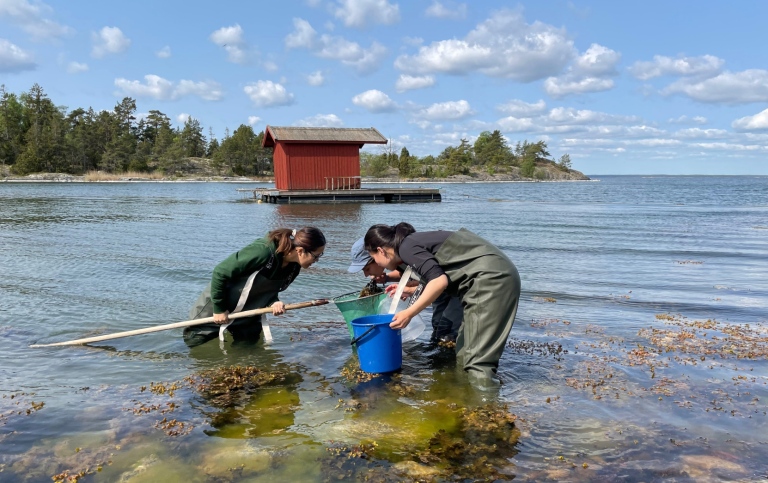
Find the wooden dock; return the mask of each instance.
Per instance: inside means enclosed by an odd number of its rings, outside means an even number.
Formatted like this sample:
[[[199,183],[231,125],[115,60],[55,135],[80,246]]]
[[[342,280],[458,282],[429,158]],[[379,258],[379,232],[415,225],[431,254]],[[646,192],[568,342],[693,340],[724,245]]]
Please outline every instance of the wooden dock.
[[[282,190],[263,188],[251,189],[241,188],[237,190],[246,196],[251,192],[253,199],[262,202],[277,204],[292,204],[307,203],[312,204],[335,203],[406,203],[429,202],[441,202],[440,190],[436,188],[380,188],[370,189],[366,188],[341,190]]]

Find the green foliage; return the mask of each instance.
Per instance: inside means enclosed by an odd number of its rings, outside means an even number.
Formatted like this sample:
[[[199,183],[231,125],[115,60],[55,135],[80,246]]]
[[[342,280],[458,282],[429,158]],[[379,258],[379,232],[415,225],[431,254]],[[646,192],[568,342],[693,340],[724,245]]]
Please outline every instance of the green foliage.
[[[489,166],[495,169],[511,165],[514,157],[511,150],[507,144],[499,129],[492,132],[484,131],[478,137],[474,144],[475,164],[483,166]]]
[[[528,178],[532,178],[534,174],[536,166],[535,163],[535,156],[531,155],[524,156],[520,167],[521,169],[521,176]]]
[[[571,163],[570,156],[566,153],[561,156],[557,164],[558,168],[562,170],[562,171],[569,172],[571,169]]]
[[[362,176],[381,177],[387,174],[389,166],[388,157],[387,153],[376,154],[365,152],[360,152],[361,174]]]

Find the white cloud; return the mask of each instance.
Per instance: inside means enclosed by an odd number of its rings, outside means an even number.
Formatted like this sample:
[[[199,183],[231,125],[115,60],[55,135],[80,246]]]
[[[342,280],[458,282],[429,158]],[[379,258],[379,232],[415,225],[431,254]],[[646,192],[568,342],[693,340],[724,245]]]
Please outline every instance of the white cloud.
[[[227,52],[227,60],[233,63],[242,64],[247,63],[250,59],[249,48],[243,37],[243,31],[239,24],[227,27],[223,27],[213,32],[209,37],[212,42],[222,48]]]
[[[614,85],[614,81],[610,79],[591,77],[578,77],[570,75],[559,77],[550,77],[544,83],[544,89],[551,97],[558,98],[573,94],[581,94],[604,91],[612,89]]]
[[[7,73],[11,73],[20,72],[28,70],[34,70],[37,66],[30,54],[9,41],[4,39],[0,39],[0,72]]]
[[[732,126],[735,129],[740,131],[755,130],[768,130],[768,108],[753,116],[747,116],[733,121]]]
[[[558,98],[574,94],[583,94],[611,90],[614,86],[614,81],[608,78],[618,75],[616,68],[621,56],[618,52],[598,44],[592,44],[586,52],[575,59],[573,63],[563,75],[555,77],[549,77],[544,83],[544,89],[551,97]]]
[[[507,132],[525,132],[534,130],[535,126],[533,120],[529,118],[520,118],[512,116],[511,116],[498,120],[498,124],[502,131]]]
[[[292,104],[294,99],[294,95],[288,92],[283,85],[269,81],[260,80],[244,87],[244,91],[254,104],[259,107],[268,107],[288,105]]]
[[[656,55],[652,61],[639,61],[634,63],[628,70],[632,75],[641,80],[647,80],[662,76],[694,76],[709,77],[719,73],[724,61],[714,56],[708,55],[697,57],[682,57],[674,58]]]
[[[624,124],[640,122],[640,118],[636,116],[625,116],[608,114],[589,110],[579,110],[571,108],[558,107],[551,110],[547,116],[548,120],[555,123],[580,124],[596,124],[601,123],[620,124]]]
[[[618,74],[616,67],[621,58],[621,54],[611,49],[598,44],[592,43],[586,52],[577,58],[574,62],[573,69],[575,73],[584,75],[597,77],[614,76]]]
[[[186,113],[181,113],[176,116],[177,123],[181,124],[185,124],[190,117],[190,114]]]
[[[293,125],[300,127],[339,127],[343,126],[342,120],[334,114],[320,114],[300,120]]]
[[[396,103],[386,94],[378,90],[369,90],[353,97],[352,102],[356,105],[364,108],[371,112],[389,112],[397,109]]]
[[[417,113],[418,117],[430,120],[457,120],[466,118],[474,114],[469,103],[465,100],[458,101],[451,101],[440,103],[435,103],[428,107],[421,110]]]
[[[325,80],[324,76],[322,71],[315,71],[308,75],[307,76],[307,81],[309,85],[314,86],[320,86],[324,84]]]
[[[67,72],[72,74],[89,71],[88,65],[84,63],[80,63],[75,61],[70,61],[67,66]]]
[[[167,45],[155,53],[157,57],[163,59],[170,58],[172,54],[171,55],[171,50],[170,46]]]
[[[437,0],[433,0],[432,4],[427,9],[425,13],[427,17],[431,17],[447,19],[462,19],[466,17],[467,11],[467,5],[464,3],[458,3],[450,1],[446,1],[442,2]]]
[[[407,37],[403,37],[403,41],[405,44],[417,47],[422,45],[424,43],[424,39],[420,37],[416,37],[406,36]]]
[[[110,54],[117,54],[126,50],[131,45],[131,40],[126,37],[118,27],[104,27],[97,33],[92,33],[92,39],[94,44],[91,55],[96,58],[101,58]]]
[[[29,34],[35,39],[40,40],[65,37],[74,33],[73,29],[67,26],[59,24],[47,18],[54,13],[52,8],[45,3],[37,1],[33,4],[26,0],[2,0],[0,3],[0,17],[10,18],[13,23]]]
[[[546,103],[542,100],[540,100],[535,103],[528,103],[521,100],[512,100],[496,107],[501,112],[517,118],[525,118],[534,117],[543,114],[546,108]]]
[[[271,72],[275,72],[280,69],[279,68],[279,67],[275,62],[271,61],[263,61],[262,66],[266,71]]]
[[[667,123],[676,124],[705,124],[708,120],[702,116],[690,116],[682,115],[677,118],[670,118]]]
[[[394,24],[400,20],[399,6],[396,4],[392,4],[385,0],[338,0],[338,5],[335,9],[334,13],[337,18],[340,18],[347,27],[364,28],[370,23],[376,23],[388,25]]]
[[[691,128],[678,130],[674,135],[674,137],[688,139],[692,138],[695,139],[705,139],[724,138],[730,135],[728,131],[721,129],[711,129]]]
[[[284,40],[287,48],[304,48],[310,51],[317,57],[339,61],[343,64],[354,68],[362,74],[369,73],[377,68],[387,53],[387,49],[382,45],[374,41],[369,48],[363,48],[358,43],[347,40],[341,37],[324,34],[319,36],[312,26],[305,20],[298,18],[294,18],[294,31],[287,35]]]
[[[394,63],[397,68],[409,73],[422,74],[434,73],[463,74],[478,71],[490,76],[508,78],[523,82],[529,82],[559,74],[563,69],[576,55],[572,40],[568,38],[565,31],[540,22],[528,25],[518,11],[502,10],[480,24],[463,39],[451,39],[434,42],[427,46],[421,47],[416,55],[411,56],[405,55],[398,57]]]
[[[257,116],[248,116],[248,123],[250,126],[254,126],[261,121],[261,118]]]
[[[698,82],[691,82],[685,79],[677,81],[663,90],[663,94],[682,94],[694,100],[707,103],[725,103],[732,104],[757,102],[761,103],[768,102],[768,70],[752,69],[736,73],[725,72],[715,77]]]
[[[115,83],[121,93],[133,97],[149,97],[160,100],[176,100],[182,97],[191,96],[196,96],[202,99],[212,101],[220,100],[224,95],[219,84],[211,81],[205,82],[198,82],[187,80],[182,80],[177,83],[170,81],[156,75],[149,74],[144,76],[145,83],[136,80],[132,81],[122,78],[116,78]]]
[[[436,82],[434,76],[429,75],[425,76],[413,76],[405,74],[401,74],[397,80],[395,87],[398,92],[403,92],[409,90],[419,89],[433,86]]]

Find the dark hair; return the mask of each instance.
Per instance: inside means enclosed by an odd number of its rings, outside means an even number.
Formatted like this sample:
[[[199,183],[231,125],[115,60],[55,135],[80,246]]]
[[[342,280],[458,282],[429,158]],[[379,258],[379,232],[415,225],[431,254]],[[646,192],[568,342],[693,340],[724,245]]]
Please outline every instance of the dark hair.
[[[301,247],[308,251],[312,252],[326,245],[326,240],[322,232],[317,227],[304,227],[298,230],[294,230],[286,228],[278,228],[268,233],[267,238],[271,241],[277,242],[277,253],[286,254],[295,247]]]
[[[400,245],[404,238],[416,231],[413,226],[404,222],[392,226],[381,224],[374,225],[369,228],[364,238],[364,243],[365,249],[369,252],[373,252],[379,247],[393,248],[397,254]]]

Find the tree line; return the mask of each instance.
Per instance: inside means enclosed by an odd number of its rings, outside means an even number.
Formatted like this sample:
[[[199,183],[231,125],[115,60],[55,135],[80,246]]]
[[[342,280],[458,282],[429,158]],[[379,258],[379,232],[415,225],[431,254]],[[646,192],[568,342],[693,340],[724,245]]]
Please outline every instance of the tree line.
[[[77,108],[71,111],[64,107],[56,106],[39,85],[35,83],[30,90],[19,95],[7,92],[4,85],[0,86],[0,163],[19,175],[41,172],[53,172],[82,174],[95,170],[111,173],[161,171],[171,176],[182,171],[186,160],[193,157],[209,158],[211,167],[220,173],[247,176],[261,176],[272,172],[272,151],[261,147],[264,132],[256,134],[250,125],[241,125],[231,134],[228,129],[220,142],[210,129],[206,138],[201,123],[193,117],[187,118],[182,127],[174,128],[169,117],[158,110],[150,110],[147,116],[136,121],[136,100],[129,97],[123,99],[111,111]]]
[[[231,134],[227,128],[220,142],[209,127],[207,138],[199,121],[192,117],[187,118],[182,127],[174,128],[168,116],[156,109],[137,121],[135,99],[125,97],[111,110],[75,109],[70,111],[65,107],[55,105],[38,84],[34,84],[29,91],[16,96],[0,84],[0,163],[18,175],[42,172],[82,174],[92,171],[112,173],[160,171],[167,175],[185,173],[188,158],[207,158],[211,167],[220,175],[263,176],[273,173],[272,150],[261,147],[264,131],[256,134],[250,125],[241,125]],[[436,178],[469,173],[480,168],[490,174],[515,172],[526,178],[542,177],[544,172],[536,167],[549,162],[565,172],[571,169],[570,157],[565,153],[556,163],[548,151],[546,142],[518,142],[514,148],[509,146],[499,130],[482,132],[472,145],[464,138],[458,146],[447,146],[437,157],[430,155],[423,157],[412,156],[404,146],[398,154],[392,142],[379,154],[361,152],[361,175],[378,177],[386,175],[394,170],[402,177],[421,177]]]
[[[532,142],[524,141],[517,143],[514,148],[510,147],[499,130],[482,132],[473,144],[462,138],[459,146],[448,146],[436,157],[430,155],[423,157],[411,156],[406,147],[402,147],[399,156],[391,143],[379,154],[361,153],[361,167],[364,175],[378,177],[387,174],[394,168],[401,177],[414,177],[437,178],[470,173],[475,170],[484,171],[491,175],[499,173],[517,173],[526,178],[544,178],[546,173],[539,167],[550,164],[565,172],[572,170],[570,155],[564,154],[556,161],[552,158],[545,141]]]

